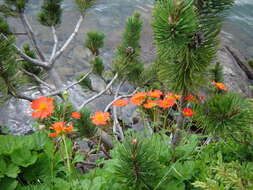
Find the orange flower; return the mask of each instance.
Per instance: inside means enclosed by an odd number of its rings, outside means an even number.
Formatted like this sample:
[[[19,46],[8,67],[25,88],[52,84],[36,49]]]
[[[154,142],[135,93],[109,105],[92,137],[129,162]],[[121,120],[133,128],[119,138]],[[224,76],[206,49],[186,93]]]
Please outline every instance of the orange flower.
[[[63,132],[64,132],[65,128],[65,122],[63,121],[59,121],[61,122],[57,122],[52,125],[53,126],[49,128],[55,130],[56,133],[59,134]]]
[[[229,89],[226,87],[225,86],[223,83],[219,82],[212,81],[214,82],[211,83],[215,86],[217,86],[215,87],[221,90],[227,91]]]
[[[114,100],[113,105],[119,107],[123,107],[127,105],[128,104],[128,100],[124,99],[119,99],[115,101]]]
[[[143,106],[148,109],[150,109],[156,106],[157,104],[158,103],[154,100],[147,100],[146,104],[145,102]]]
[[[140,105],[145,101],[146,97],[146,93],[144,92],[140,92],[135,94],[131,97],[130,102],[134,105],[139,106]]]
[[[91,116],[92,122],[93,123],[96,125],[106,125],[108,120],[110,119],[110,115],[109,112],[96,111],[94,116]]]
[[[171,107],[175,104],[175,99],[170,97],[168,97],[162,100],[159,100],[158,103],[159,107],[165,109]]]
[[[73,125],[70,125],[66,126],[64,121],[59,121],[61,122],[57,122],[52,125],[53,126],[49,128],[52,129],[56,132],[52,133],[50,133],[49,136],[52,137],[57,137],[59,134],[64,133],[69,133],[73,131]]]
[[[193,111],[189,108],[184,108],[183,111],[183,115],[188,117],[192,117],[193,115]]]
[[[153,90],[155,91],[150,91],[147,93],[147,97],[148,96],[152,98],[160,98],[160,97],[163,93],[159,90]]]
[[[80,119],[81,118],[81,114],[78,112],[72,112],[71,117],[75,119]]]
[[[47,117],[52,115],[54,108],[54,102],[53,104],[54,99],[50,97],[48,98],[44,96],[43,96],[39,98],[33,101],[32,100],[31,107],[34,111],[32,114],[32,117],[35,118],[43,119]]]

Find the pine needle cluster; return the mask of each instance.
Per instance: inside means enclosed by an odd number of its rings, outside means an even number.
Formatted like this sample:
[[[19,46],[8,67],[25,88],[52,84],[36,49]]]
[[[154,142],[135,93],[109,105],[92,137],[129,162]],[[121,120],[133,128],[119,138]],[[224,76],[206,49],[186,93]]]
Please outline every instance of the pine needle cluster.
[[[130,82],[134,83],[138,81],[140,76],[144,69],[143,63],[141,61],[139,57],[140,55],[140,35],[142,27],[143,22],[140,19],[140,14],[138,13],[134,13],[134,15],[128,18],[126,22],[125,30],[123,34],[122,42],[117,49],[116,55],[116,59],[113,62],[114,71],[119,73],[120,77],[125,79],[129,81]]]
[[[38,15],[38,19],[41,24],[47,26],[56,26],[60,24],[61,24],[61,20],[62,10],[61,6],[62,0],[44,0],[43,3],[42,8],[41,6],[41,11]]]

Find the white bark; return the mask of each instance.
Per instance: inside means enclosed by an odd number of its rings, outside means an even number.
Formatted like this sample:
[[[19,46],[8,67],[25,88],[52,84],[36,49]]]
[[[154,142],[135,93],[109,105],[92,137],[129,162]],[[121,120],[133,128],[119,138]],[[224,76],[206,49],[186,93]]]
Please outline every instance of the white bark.
[[[104,94],[112,85],[117,78],[118,77],[118,73],[115,74],[115,75],[108,85],[107,85],[105,89],[101,91],[97,94],[88,99],[89,100],[84,101],[78,109],[79,110],[81,110],[86,105],[92,101],[93,101]]]

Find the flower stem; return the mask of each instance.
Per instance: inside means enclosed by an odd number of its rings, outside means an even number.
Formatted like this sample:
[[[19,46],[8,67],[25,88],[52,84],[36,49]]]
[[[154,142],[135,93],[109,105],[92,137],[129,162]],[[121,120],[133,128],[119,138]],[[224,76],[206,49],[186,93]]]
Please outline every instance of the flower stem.
[[[66,142],[65,137],[63,134],[62,138],[64,146],[67,159],[67,165],[69,173],[69,177],[71,173],[71,168],[69,155]]]

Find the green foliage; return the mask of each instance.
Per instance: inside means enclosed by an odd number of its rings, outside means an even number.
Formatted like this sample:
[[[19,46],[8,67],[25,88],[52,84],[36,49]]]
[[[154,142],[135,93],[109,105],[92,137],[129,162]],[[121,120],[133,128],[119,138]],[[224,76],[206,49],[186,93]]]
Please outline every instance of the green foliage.
[[[77,5],[80,12],[82,12],[91,7],[95,2],[95,0],[75,0],[76,5]]]
[[[85,46],[91,51],[94,56],[98,56],[99,54],[99,49],[103,47],[104,46],[104,42],[105,34],[101,32],[96,31],[92,31],[87,33],[87,38],[85,40]]]
[[[182,1],[166,0],[156,2],[153,14],[154,18],[153,20],[154,36],[157,47],[157,51],[159,56],[162,61],[158,66],[159,68],[159,76],[161,81],[174,90],[181,93],[184,91],[194,91],[203,85],[207,68],[217,52],[218,39],[217,37],[220,31],[220,27],[221,19],[218,19],[222,12],[217,13],[213,12],[205,12],[207,8],[203,6],[203,9],[199,10],[194,7],[194,1],[190,0]]]
[[[115,168],[115,174],[118,178],[120,183],[125,184],[133,189],[152,189],[154,182],[156,182],[159,177],[159,172],[160,168],[157,159],[153,153],[153,151],[148,143],[139,139],[133,137],[133,138],[128,140],[118,148],[118,162]]]
[[[23,13],[26,7],[26,3],[27,4],[29,0],[4,0],[5,4],[9,7],[10,10],[15,12],[22,13]],[[13,9],[14,8],[16,9]]]
[[[253,170],[253,164],[251,163],[242,163],[242,164],[237,161],[234,161],[229,163],[225,163],[222,161],[222,157],[220,157],[217,163],[209,168],[208,175],[207,173],[207,178],[203,181],[197,181],[193,183],[194,186],[200,188],[204,190],[243,190],[241,189],[247,190],[251,190],[253,187],[253,180],[252,182],[253,176],[252,174]]]
[[[22,61],[21,65],[22,65],[23,68],[27,71],[36,75],[36,76],[40,76],[42,73],[42,69],[37,66],[35,66],[32,64],[26,61]],[[35,51],[30,48],[29,44],[24,44],[23,47],[23,52],[30,57],[35,59],[36,57],[37,59]]]
[[[104,65],[102,59],[99,57],[97,56],[90,62],[93,67],[93,73],[99,76],[102,76],[105,68],[104,69]]]
[[[237,136],[239,132],[250,132],[250,127],[252,124],[252,104],[246,99],[236,94],[227,93],[225,94],[217,94],[206,100],[204,104],[197,106],[196,111],[196,117],[194,118],[198,122],[199,126],[203,127],[207,133],[216,136],[228,137],[233,136]]]
[[[0,33],[5,34],[3,35],[7,35],[11,34],[11,32],[7,22],[5,18],[4,20],[4,18],[0,16]]]
[[[95,134],[96,130],[96,126],[92,123],[90,118],[91,114],[91,111],[89,109],[85,108],[80,111],[81,117],[80,119],[76,120],[74,124],[77,128],[80,133],[80,136],[90,138],[88,137],[93,137]]]
[[[60,24],[61,24],[61,20],[62,10],[61,6],[62,0],[44,0],[43,3],[42,8],[41,6],[41,11],[38,15],[38,19],[41,24],[47,26],[56,26]]]
[[[91,79],[88,77],[87,77],[78,84],[80,84],[82,88],[86,89],[93,90],[92,83]],[[84,78],[84,75],[80,75],[77,79],[80,80],[83,76]]]
[[[211,80],[217,82],[223,82],[223,69],[222,65],[218,62],[217,62],[214,67],[214,69],[213,67],[210,71],[211,75]]]
[[[140,19],[140,14],[136,13],[134,13],[134,15],[128,18],[126,24],[121,45],[119,45],[118,49],[117,47],[116,58],[113,62],[114,71],[118,73],[120,78],[124,78],[128,80],[130,82],[134,83],[138,81],[140,76],[144,69],[143,64],[140,60],[139,58],[140,52],[140,35],[143,23]]]
[[[46,181],[50,184],[52,179],[58,176],[63,174],[61,168],[63,164],[59,152],[54,152],[54,146],[50,139],[46,135],[45,133],[36,133],[29,136],[20,137],[22,136],[14,136],[10,135],[0,136],[0,179],[1,189],[3,186],[7,190],[13,190],[18,187],[22,187],[29,184]]]
[[[253,68],[253,60],[249,60],[248,63],[251,68]]]

